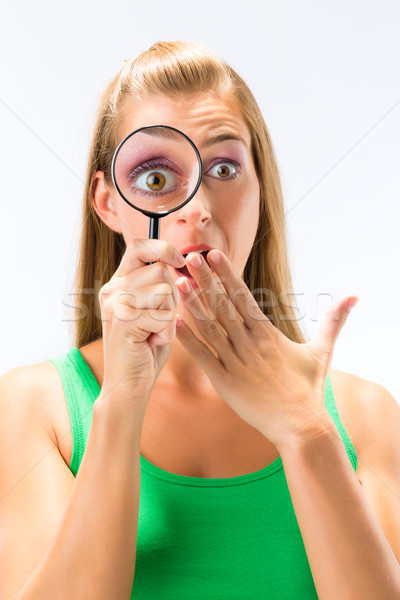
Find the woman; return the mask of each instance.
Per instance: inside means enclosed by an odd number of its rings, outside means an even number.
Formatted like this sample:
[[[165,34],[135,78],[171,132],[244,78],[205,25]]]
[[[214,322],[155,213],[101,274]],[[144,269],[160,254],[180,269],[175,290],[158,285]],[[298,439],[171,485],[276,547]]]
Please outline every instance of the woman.
[[[292,290],[286,251],[284,215],[278,171],[268,132],[256,102],[243,80],[223,61],[200,46],[182,42],[159,43],[126,64],[102,95],[88,164],[81,247],[76,281],[79,302],[75,348],[58,358],[9,371],[1,379],[0,502],[2,598],[138,599],[143,598],[302,598],[400,598],[399,446],[400,410],[392,396],[379,385],[329,368],[334,345],[356,297],[342,298],[327,314],[314,339],[306,343],[287,299]],[[199,148],[205,170],[201,186],[191,202],[162,219],[160,240],[148,240],[148,218],[127,205],[112,186],[110,167],[115,147],[132,130],[154,124],[170,125],[186,133]]]

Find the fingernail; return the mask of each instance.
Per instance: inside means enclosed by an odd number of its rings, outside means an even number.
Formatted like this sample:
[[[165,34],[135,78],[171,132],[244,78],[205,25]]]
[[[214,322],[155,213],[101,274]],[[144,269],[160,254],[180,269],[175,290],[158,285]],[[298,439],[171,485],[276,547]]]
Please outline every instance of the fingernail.
[[[182,278],[182,279],[177,280],[176,285],[185,293],[189,293],[191,289],[190,286],[189,282],[186,278]]]
[[[201,266],[202,262],[201,256],[198,254],[189,254],[187,258],[189,264],[195,268],[199,268]]]
[[[181,266],[185,265],[186,261],[185,262],[185,257],[178,251],[176,251],[176,259]]]
[[[217,264],[220,263],[221,258],[221,254],[220,253],[213,250],[212,253],[208,253],[207,258],[207,260],[210,260],[213,264]]]
[[[182,317],[179,315],[177,315],[176,327],[179,328],[183,328],[184,324]]]

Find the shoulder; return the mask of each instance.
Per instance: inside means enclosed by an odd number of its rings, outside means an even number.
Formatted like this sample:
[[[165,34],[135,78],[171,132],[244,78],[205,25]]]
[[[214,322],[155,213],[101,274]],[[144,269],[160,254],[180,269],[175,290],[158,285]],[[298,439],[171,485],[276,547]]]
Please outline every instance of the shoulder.
[[[391,393],[381,385],[343,372],[328,370],[332,383],[332,389],[336,388],[338,395],[338,411],[346,415],[342,421],[348,420],[347,427],[350,438],[353,429],[354,440],[352,440],[358,456],[358,465],[357,476],[369,504],[397,559],[400,561],[400,406]]]
[[[41,426],[46,430],[51,440],[56,442],[57,438],[54,430],[55,414],[55,404],[53,400],[61,385],[57,370],[50,361],[44,361],[39,363],[14,367],[0,376],[0,423],[8,422],[17,425],[22,429],[26,427]]]
[[[332,369],[328,369],[328,374],[330,378],[334,397],[340,416],[359,458],[369,458],[378,451],[378,446],[383,447],[386,439],[391,445],[395,440],[400,440],[400,406],[391,393],[384,387],[376,382],[370,381],[349,373]]]

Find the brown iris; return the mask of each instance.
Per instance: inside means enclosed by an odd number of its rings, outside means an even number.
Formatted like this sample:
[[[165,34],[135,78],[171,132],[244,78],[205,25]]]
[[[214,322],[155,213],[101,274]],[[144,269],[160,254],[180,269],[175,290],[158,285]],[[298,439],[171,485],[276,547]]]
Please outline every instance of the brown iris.
[[[150,174],[149,174],[147,178],[146,179],[146,184],[149,188],[149,189],[157,191],[163,188],[165,184],[165,177],[159,172],[154,172]]]
[[[217,172],[219,176],[225,177],[229,176],[230,172],[229,168],[226,166],[222,166],[218,168]]]

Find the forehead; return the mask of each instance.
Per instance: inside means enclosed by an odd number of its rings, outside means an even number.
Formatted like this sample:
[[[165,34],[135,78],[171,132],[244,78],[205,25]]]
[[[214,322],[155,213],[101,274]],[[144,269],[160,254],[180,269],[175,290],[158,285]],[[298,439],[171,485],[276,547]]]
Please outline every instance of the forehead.
[[[150,96],[140,102],[127,103],[124,108],[118,131],[118,141],[136,129],[150,125],[168,125],[178,129],[190,137],[199,147],[208,145],[212,140],[221,141],[230,136],[242,139],[232,143],[240,144],[249,150],[251,141],[250,133],[244,121],[239,108],[234,99],[227,95],[222,97],[211,94],[203,95],[182,96],[173,98],[161,95]]]

